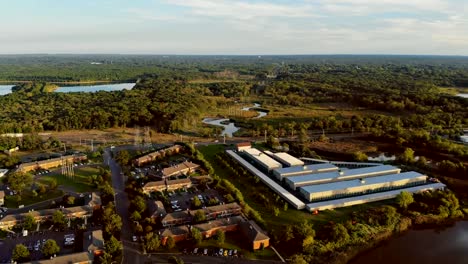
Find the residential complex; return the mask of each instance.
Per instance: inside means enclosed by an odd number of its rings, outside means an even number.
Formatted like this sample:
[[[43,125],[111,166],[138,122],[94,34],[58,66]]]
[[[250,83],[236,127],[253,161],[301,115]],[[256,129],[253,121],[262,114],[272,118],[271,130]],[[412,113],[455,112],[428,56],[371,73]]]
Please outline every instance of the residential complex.
[[[163,169],[161,174],[162,178],[167,178],[173,176],[178,176],[184,174],[188,174],[193,172],[201,166],[188,161],[186,161],[176,165],[166,168]]]
[[[146,183],[142,188],[143,189],[143,193],[148,194],[152,192],[162,191],[166,190],[169,191],[178,189],[183,188],[189,188],[192,186],[192,182],[190,178],[183,178],[185,179],[181,179],[171,180],[166,179],[159,181],[154,181]]]
[[[134,165],[137,166],[142,166],[149,163],[154,161],[167,155],[171,155],[177,153],[179,153],[183,148],[183,147],[179,145],[175,145],[170,147],[169,147],[150,153],[138,158],[134,160]]]
[[[84,155],[71,155],[39,161],[26,163],[23,163],[18,166],[18,171],[24,172],[35,171],[33,170],[44,169],[48,169],[57,167],[61,166],[65,163],[69,162],[70,163],[83,161],[87,159],[86,155],[82,154]]]
[[[86,198],[86,204],[82,206],[78,206],[66,208],[48,209],[33,211],[25,213],[15,214],[11,214],[7,215],[0,219],[0,229],[10,229],[16,225],[21,224],[28,215],[30,215],[38,222],[43,222],[52,219],[53,214],[57,211],[61,211],[67,219],[74,219],[79,218],[86,219],[92,216],[94,210],[98,209],[101,205],[101,201],[100,196],[96,193],[90,193]]]

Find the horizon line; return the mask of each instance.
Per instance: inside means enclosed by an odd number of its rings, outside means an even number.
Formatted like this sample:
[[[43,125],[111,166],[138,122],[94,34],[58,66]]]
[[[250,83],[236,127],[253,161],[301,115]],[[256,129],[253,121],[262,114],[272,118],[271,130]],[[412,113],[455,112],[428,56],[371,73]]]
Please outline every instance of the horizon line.
[[[281,53],[275,54],[267,54],[269,53],[261,54],[243,54],[215,53],[211,54],[203,53],[205,54],[183,53],[178,54],[176,53],[78,53],[70,53],[65,53],[0,53],[0,56],[25,56],[44,55],[48,56],[79,55],[106,55],[135,56],[201,56],[242,56],[246,57],[271,56],[405,56],[434,57],[468,57],[468,55],[432,54],[421,54],[399,53],[295,53],[285,54]]]

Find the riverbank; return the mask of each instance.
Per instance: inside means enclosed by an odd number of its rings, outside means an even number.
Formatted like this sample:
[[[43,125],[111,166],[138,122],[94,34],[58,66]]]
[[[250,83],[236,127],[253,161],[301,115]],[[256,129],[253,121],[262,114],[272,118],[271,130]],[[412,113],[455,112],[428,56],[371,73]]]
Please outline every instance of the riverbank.
[[[393,240],[405,236],[409,231],[443,229],[452,227],[458,222],[463,221],[467,221],[468,217],[466,215],[462,218],[450,218],[442,219],[436,216],[425,216],[421,219],[412,219],[408,217],[403,217],[394,230],[386,230],[377,235],[374,239],[364,244],[350,246],[345,252],[341,252],[333,259],[328,263],[333,264],[352,264],[357,261],[362,256]]]

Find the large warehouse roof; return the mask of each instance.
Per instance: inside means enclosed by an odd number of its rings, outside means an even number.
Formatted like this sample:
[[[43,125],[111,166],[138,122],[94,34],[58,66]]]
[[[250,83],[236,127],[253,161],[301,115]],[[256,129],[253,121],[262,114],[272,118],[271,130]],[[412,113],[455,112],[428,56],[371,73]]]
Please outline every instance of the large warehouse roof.
[[[403,191],[414,193],[430,190],[443,189],[447,186],[441,183],[434,183],[430,184],[401,189],[375,193],[353,197],[331,200],[307,204],[307,211],[323,210],[344,207],[360,204],[382,200],[391,199],[395,197]]]
[[[389,165],[384,165],[380,166],[366,167],[363,168],[344,170],[340,172],[337,171],[324,173],[303,175],[303,176],[288,177],[286,180],[290,185],[296,185],[294,186],[305,185],[323,183],[328,182],[348,180],[358,178],[362,178],[382,175],[391,174],[395,174],[399,173],[402,169]]]
[[[389,183],[402,180],[419,178],[420,177],[428,177],[417,172],[411,171],[412,172],[407,172],[396,174],[387,175],[381,176],[376,177],[366,178],[361,181],[360,179],[343,181],[322,184],[312,185],[301,187],[301,189],[308,193],[315,193],[327,191],[336,191],[354,187],[365,186],[376,184],[380,184]]]
[[[280,152],[276,153],[268,154],[273,156],[272,157],[279,161],[285,165],[290,166],[300,166],[304,165],[304,162],[297,158],[285,152]]]
[[[259,178],[264,183],[283,198],[291,204],[297,209],[305,209],[305,204],[300,200],[290,193],[285,189],[253,166],[231,150],[227,150],[226,153],[236,160],[244,167]]]
[[[265,167],[269,169],[281,168],[282,166],[281,164],[270,157],[264,153],[255,148],[251,148],[249,149],[245,149],[243,152],[247,153],[250,156]]]
[[[326,164],[315,164],[311,165],[299,166],[289,167],[276,169],[274,170],[275,174],[282,175],[280,176],[285,177],[289,175],[302,175],[306,174],[319,173],[322,171],[338,170],[339,168],[334,165],[329,163],[324,163]]]

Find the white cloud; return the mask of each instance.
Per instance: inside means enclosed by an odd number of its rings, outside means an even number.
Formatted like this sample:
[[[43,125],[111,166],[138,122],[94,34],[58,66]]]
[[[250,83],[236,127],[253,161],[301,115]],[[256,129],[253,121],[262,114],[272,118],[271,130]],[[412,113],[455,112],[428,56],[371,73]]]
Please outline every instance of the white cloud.
[[[191,8],[193,14],[196,15],[211,17],[220,17],[232,19],[251,19],[263,17],[283,17],[296,18],[317,16],[312,6],[305,4],[293,5],[295,4],[274,4],[265,2],[257,3],[253,3],[245,1],[231,0],[233,1],[223,0],[166,0],[167,3],[180,6]]]

